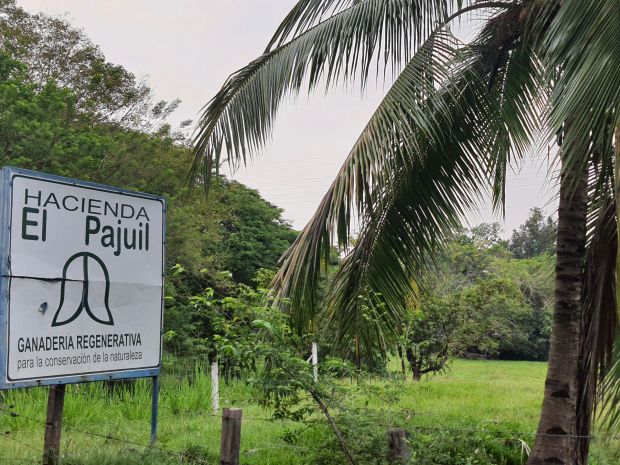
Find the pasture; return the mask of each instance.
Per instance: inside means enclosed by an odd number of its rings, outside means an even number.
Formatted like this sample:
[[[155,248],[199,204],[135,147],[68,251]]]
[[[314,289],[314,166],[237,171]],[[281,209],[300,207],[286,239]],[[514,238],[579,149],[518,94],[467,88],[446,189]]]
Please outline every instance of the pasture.
[[[455,360],[447,372],[419,382],[399,379],[395,370],[390,377],[378,377],[359,382],[348,379],[341,381],[352,387],[350,400],[333,411],[345,435],[361,458],[359,463],[381,463],[386,430],[393,425],[408,429],[412,452],[411,463],[466,464],[520,463],[525,458],[526,444],[532,442],[538,416],[546,368],[545,363]],[[149,449],[150,382],[143,380],[129,386],[119,386],[111,390],[100,384],[73,385],[67,388],[62,445],[62,463],[74,465],[193,464],[218,464],[221,418],[210,411],[210,375],[199,368],[185,372],[169,370],[163,376],[158,441],[155,447]],[[271,414],[256,403],[254,393],[245,380],[234,380],[221,385],[221,406],[241,407],[243,411],[241,463],[249,465],[344,463],[322,418],[317,416],[303,422],[270,420]],[[0,464],[37,463],[41,455],[47,392],[41,388],[4,392],[0,414]],[[613,453],[616,445],[594,440],[591,463],[601,465],[617,463]],[[355,437],[362,429],[364,439],[356,442]]]

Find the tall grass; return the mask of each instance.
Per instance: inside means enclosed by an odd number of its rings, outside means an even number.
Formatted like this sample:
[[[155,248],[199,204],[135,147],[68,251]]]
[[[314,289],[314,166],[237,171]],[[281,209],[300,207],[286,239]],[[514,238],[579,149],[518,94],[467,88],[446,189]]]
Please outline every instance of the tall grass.
[[[62,446],[63,465],[133,465],[212,464],[218,461],[221,419],[211,411],[211,386],[209,369],[197,361],[188,366],[167,366],[161,378],[159,430],[156,448],[148,448],[151,398],[151,380],[147,379],[111,386],[100,382],[67,386]],[[546,367],[543,363],[519,362],[456,361],[447,373],[419,382],[407,381],[397,384],[387,379],[373,379],[371,391],[356,390],[352,403],[373,413],[381,425],[395,422],[411,431],[423,431],[420,446],[432,445],[448,438],[456,443],[459,436],[466,438],[470,429],[476,431],[479,437],[498,433],[511,438],[510,446],[520,451],[519,439],[532,443],[527,433],[535,431],[542,396]],[[220,406],[243,407],[241,462],[245,465],[314,465],[316,456],[326,457],[330,465],[341,464],[338,450],[330,448],[330,433],[322,425],[313,429],[301,423],[266,421],[272,413],[255,404],[252,389],[242,379],[220,385]],[[0,407],[0,465],[10,465],[40,461],[47,399],[47,388],[33,388],[3,392]],[[611,465],[619,462],[610,445],[595,441],[590,464]],[[388,388],[397,391],[398,400],[388,409],[380,392]]]
[[[163,465],[183,463],[192,464],[215,463],[218,458],[221,422],[220,413],[212,411],[211,400],[212,391],[210,369],[197,361],[190,367],[175,367],[164,370],[160,379],[158,442],[153,450],[149,448],[152,383],[150,379],[116,383],[92,383],[68,385],[66,389],[62,446],[63,464],[93,465],[97,464],[122,465],[144,464]],[[41,455],[48,390],[44,387],[5,391],[0,398],[0,465],[38,461]],[[260,447],[248,446],[247,457],[268,455],[267,463],[293,463],[294,451],[281,440],[286,428],[283,422],[269,423],[270,413],[251,403],[252,393],[242,380],[220,383],[221,406],[243,407],[244,413],[250,418],[244,428],[244,442],[249,444],[261,443]],[[250,461],[261,465],[264,456]]]
[[[170,377],[170,382],[162,382],[164,388],[161,397],[161,405],[165,408],[169,408],[173,413],[177,414],[188,411],[197,412],[195,411],[204,412],[209,410],[211,406],[212,392],[210,372],[199,364],[195,364],[191,377]],[[165,376],[163,381],[168,381]]]

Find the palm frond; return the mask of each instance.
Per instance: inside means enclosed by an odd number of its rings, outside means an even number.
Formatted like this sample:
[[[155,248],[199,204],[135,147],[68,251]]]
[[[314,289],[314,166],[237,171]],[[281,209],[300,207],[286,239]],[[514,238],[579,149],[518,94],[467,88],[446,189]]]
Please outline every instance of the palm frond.
[[[485,175],[483,156],[478,158],[468,146],[477,144],[471,130],[463,126],[458,117],[442,123],[450,135],[442,144],[428,144],[420,161],[401,171],[401,179],[393,186],[386,188],[373,211],[368,214],[364,226],[352,251],[345,257],[328,296],[327,305],[331,322],[338,327],[338,343],[355,328],[350,325],[359,318],[359,296],[370,294],[379,296],[382,303],[380,325],[386,334],[396,333],[406,306],[406,298],[415,294],[417,290],[416,280],[440,250],[442,240],[458,227],[466,209],[475,205],[479,194],[488,184]],[[464,111],[465,104],[454,108],[453,116],[471,117],[475,105],[470,98],[466,98],[468,116]]]
[[[305,32],[318,24],[326,18],[330,17],[351,6],[361,0],[299,0],[287,15],[277,29],[274,35],[267,46],[265,52],[268,52]]]
[[[490,158],[490,171],[494,177],[493,190],[493,206],[496,211],[503,210],[506,172],[510,163],[522,159],[533,147],[532,140],[536,133],[542,131],[546,124],[548,100],[548,89],[543,84],[543,76],[544,70],[533,49],[532,37],[524,32],[527,19],[522,16],[527,9],[515,8],[490,19],[478,38],[478,43],[484,43],[484,61],[489,68],[488,83],[491,100],[497,105],[494,129],[488,132],[492,140],[488,145],[493,148]]]
[[[375,60],[379,67],[389,64],[395,70],[408,61],[416,49],[430,34],[436,23],[442,24],[460,1],[444,0],[320,0],[312,1],[302,0],[295,7],[280,28],[264,54],[229,77],[215,97],[207,104],[200,120],[195,141],[195,160],[190,174],[193,179],[208,185],[213,171],[218,169],[222,150],[226,151],[230,163],[235,167],[262,148],[271,133],[274,117],[285,95],[297,95],[305,84],[310,92],[322,81],[328,88],[343,80],[358,81],[364,89]],[[503,6],[502,2],[490,2],[498,5]]]
[[[618,325],[616,310],[616,276],[617,246],[616,201],[615,202],[613,159],[612,152],[608,151],[593,161],[590,176],[588,235],[583,292],[583,307],[582,342],[579,371],[580,391],[581,396],[578,400],[578,433],[587,436],[590,430],[596,401],[601,394],[602,382],[612,364],[612,353]],[[580,447],[582,454],[587,455],[588,440],[584,440]],[[604,406],[603,411],[612,411]]]
[[[457,226],[467,207],[473,206],[477,198],[500,173],[486,171],[491,159],[510,159],[510,152],[524,150],[526,137],[538,121],[535,110],[524,108],[532,105],[528,96],[534,96],[540,82],[537,66],[509,66],[511,59],[526,61],[518,48],[499,63],[503,92],[487,88],[496,63],[488,60],[490,48],[499,46],[494,37],[485,34],[475,46],[458,49],[442,46],[441,60],[431,53],[436,49],[438,33],[421,48],[394,85],[368,124],[311,221],[284,258],[276,283],[281,294],[290,298],[292,312],[297,325],[303,325],[304,314],[312,314],[322,254],[329,250],[334,233],[342,245],[346,244],[351,217],[355,208],[360,213],[364,225],[357,244],[345,259],[331,289],[329,300],[333,321],[341,322],[340,335],[349,333],[348,322],[356,321],[358,297],[368,291],[380,296],[387,304],[384,314],[386,326],[394,328],[406,296],[415,290],[414,278],[437,249],[442,239]]]
[[[583,330],[580,367],[581,393],[578,406],[579,434],[589,434],[592,420],[594,400],[602,398],[601,410],[605,425],[616,433],[620,428],[616,411],[609,402],[618,392],[614,383],[620,383],[614,376],[618,372],[612,368],[612,353],[618,329],[616,290],[618,275],[617,185],[614,162],[613,135],[620,122],[620,4],[614,0],[565,0],[558,8],[549,9],[543,19],[549,25],[543,36],[541,55],[547,69],[548,78],[553,84],[549,121],[551,130],[563,135],[562,149],[568,164],[589,164],[594,167],[590,177],[591,181],[589,231],[583,302]],[[588,441],[581,441],[581,454],[587,454]]]
[[[596,193],[595,212],[601,226],[598,241],[592,240],[589,248],[594,258],[588,261],[586,268],[584,326],[589,341],[585,343],[582,352],[583,365],[581,378],[585,380],[586,391],[582,405],[592,399],[599,402],[596,406],[602,427],[611,435],[620,435],[620,411],[617,407],[620,400],[620,341],[618,305],[620,267],[618,243],[619,234],[618,221],[618,167],[620,152],[620,127],[616,127],[615,147],[606,145],[609,139],[603,138],[603,147],[595,153],[594,164],[597,169],[593,176],[596,180]],[[582,417],[591,416],[591,412],[584,407]],[[584,419],[582,428],[583,432],[589,424]]]
[[[441,114],[451,116],[446,100],[437,99],[435,112],[431,111],[429,98],[437,92],[435,85],[449,78],[449,67],[457,56],[456,40],[447,32],[439,30],[431,36],[405,68],[381,103],[354,146],[315,214],[296,241],[283,257],[279,273],[274,284],[280,294],[290,298],[295,323],[299,331],[316,307],[316,292],[322,261],[327,259],[334,235],[343,248],[348,244],[350,226],[356,211],[362,214],[369,214],[373,209],[374,200],[379,198],[379,191],[373,186],[388,186],[398,181],[398,166],[402,169],[410,162],[411,154],[422,152],[413,134],[424,133],[427,137],[442,140],[446,135],[438,130],[440,126],[438,118]]]
[[[612,362],[608,369],[602,382],[599,406],[600,411],[599,418],[602,427],[611,435],[617,436],[620,431],[620,410],[617,405],[620,405],[620,337],[617,337],[614,343],[612,354]]]
[[[550,20],[550,14],[542,14],[541,22],[550,23],[543,37],[542,58],[545,62],[549,80],[553,80],[554,89],[551,102],[550,127],[557,134],[567,123],[571,130],[566,132],[562,150],[570,157],[583,160],[583,154],[591,153],[595,146],[590,142],[605,139],[620,122],[620,6],[617,0],[564,0]]]

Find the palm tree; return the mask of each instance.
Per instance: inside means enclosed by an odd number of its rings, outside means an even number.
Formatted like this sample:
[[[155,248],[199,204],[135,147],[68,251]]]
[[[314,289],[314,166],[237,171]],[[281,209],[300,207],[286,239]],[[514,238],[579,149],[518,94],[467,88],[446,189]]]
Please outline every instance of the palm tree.
[[[476,207],[480,199],[490,191],[496,211],[503,212],[506,171],[542,141],[559,145],[549,173],[560,178],[555,311],[549,363],[541,418],[529,464],[586,464],[594,405],[604,385],[609,403],[620,398],[620,367],[611,363],[616,329],[617,201],[618,194],[613,135],[620,122],[620,4],[614,0],[298,0],[260,57],[230,76],[216,96],[207,104],[196,140],[196,159],[191,175],[207,187],[224,151],[233,165],[244,161],[264,146],[283,97],[343,82],[358,82],[363,88],[376,67],[398,76],[363,131],[309,223],[283,258],[274,288],[287,299],[291,320],[299,332],[316,314],[317,290],[322,268],[334,243],[348,250],[327,297],[330,319],[338,327],[341,340],[350,334],[360,312],[360,301],[381,297],[385,310],[363,329],[362,342],[397,331],[404,300],[417,293],[416,280],[440,250],[444,239],[458,227],[466,211]],[[450,25],[470,13],[484,18],[476,39],[462,44],[450,33]],[[609,428],[620,428],[618,409],[604,408]],[[357,217],[362,226],[355,244],[349,242],[351,222]]]

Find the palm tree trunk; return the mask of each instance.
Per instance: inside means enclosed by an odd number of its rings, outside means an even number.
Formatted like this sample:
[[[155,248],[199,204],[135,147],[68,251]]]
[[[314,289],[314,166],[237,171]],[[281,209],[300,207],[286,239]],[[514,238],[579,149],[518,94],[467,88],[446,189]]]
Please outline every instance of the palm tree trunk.
[[[616,302],[620,302],[620,269],[617,267],[620,267],[620,124],[618,124],[615,129],[614,148],[615,146],[615,184],[616,206],[617,236],[617,242],[618,246],[617,248],[616,291]]]
[[[543,405],[535,443],[528,461],[528,465],[581,465],[577,407],[580,394],[579,367],[582,332],[582,311],[581,300],[586,240],[587,210],[587,166],[568,165],[563,156],[562,165],[558,219],[556,280],[554,315],[550,347],[548,371],[545,385]]]

